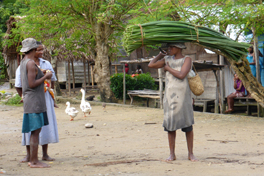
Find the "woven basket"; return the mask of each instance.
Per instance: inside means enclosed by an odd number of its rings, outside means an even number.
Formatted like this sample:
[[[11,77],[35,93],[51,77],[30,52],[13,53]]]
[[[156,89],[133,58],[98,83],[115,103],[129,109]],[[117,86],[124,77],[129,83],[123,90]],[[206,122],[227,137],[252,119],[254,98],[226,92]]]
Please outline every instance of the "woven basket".
[[[190,89],[194,95],[198,96],[202,94],[204,91],[204,87],[202,83],[201,79],[199,75],[196,71],[194,65],[193,66],[196,74],[197,75],[193,77],[189,77],[188,80]]]

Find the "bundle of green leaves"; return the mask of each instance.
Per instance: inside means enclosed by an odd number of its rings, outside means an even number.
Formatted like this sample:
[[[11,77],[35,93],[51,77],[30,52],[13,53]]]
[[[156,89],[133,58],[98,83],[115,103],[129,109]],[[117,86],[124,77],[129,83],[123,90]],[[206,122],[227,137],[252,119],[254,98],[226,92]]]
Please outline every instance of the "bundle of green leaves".
[[[221,33],[207,27],[199,26],[189,23],[177,21],[156,21],[138,25],[131,25],[127,27],[124,33],[123,38],[123,46],[127,53],[130,53],[143,45],[157,45],[163,43],[187,42],[191,42],[194,44],[200,45],[213,51],[221,54],[233,60],[237,61],[246,55],[247,49],[250,45],[245,43],[239,43],[226,36]]]

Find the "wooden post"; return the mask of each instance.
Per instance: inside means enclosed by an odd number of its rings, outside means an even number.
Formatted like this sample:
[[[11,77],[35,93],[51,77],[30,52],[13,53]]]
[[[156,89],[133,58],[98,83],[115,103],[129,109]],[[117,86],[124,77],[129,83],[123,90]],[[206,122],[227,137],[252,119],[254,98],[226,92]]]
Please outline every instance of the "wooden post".
[[[69,96],[71,96],[71,84],[70,77],[71,79],[70,74],[70,61],[68,61],[68,86]]]
[[[83,58],[83,62],[84,74],[84,78],[83,87],[86,92],[86,60],[87,59]]]
[[[162,68],[159,68],[158,71],[159,83],[159,87],[160,101],[160,108],[163,109],[163,81],[162,72]]]
[[[253,35],[254,41],[254,53],[256,65],[256,77],[259,83],[260,81],[261,83],[260,75],[260,71],[259,58],[258,41],[258,37],[257,39],[255,28],[252,28]]]
[[[110,75],[112,75],[112,62],[110,62],[109,65],[110,71]]]
[[[220,94],[219,83],[218,78],[216,72],[216,70],[213,70],[216,80],[217,84],[217,90],[216,88],[217,91],[215,103],[215,113],[219,113],[219,100],[221,103],[221,98]],[[220,113],[222,111],[222,107],[220,103]]]
[[[126,72],[125,74],[125,62],[123,65],[123,104],[127,103],[126,102],[126,89],[125,76]]]
[[[20,56],[21,55],[17,54],[17,64],[19,67],[20,63]]]
[[[220,98],[221,102],[220,100],[221,107],[222,105],[221,112],[219,112],[223,114],[225,112],[223,112],[225,108],[226,107],[222,107],[224,106],[225,92],[225,87],[224,76],[224,72],[221,68],[220,73],[220,89],[221,93],[220,91],[221,99]],[[223,65],[224,65],[224,56],[220,56],[220,63],[218,64]]]
[[[88,86],[90,86],[90,65],[88,60]]]
[[[74,67],[74,63],[73,59],[71,59],[72,71],[72,76],[73,88],[74,94],[75,92],[75,80]]]
[[[92,88],[94,88],[94,72],[93,65],[91,65],[91,72],[92,84]]]
[[[117,65],[115,65],[115,72],[117,75],[118,72]]]

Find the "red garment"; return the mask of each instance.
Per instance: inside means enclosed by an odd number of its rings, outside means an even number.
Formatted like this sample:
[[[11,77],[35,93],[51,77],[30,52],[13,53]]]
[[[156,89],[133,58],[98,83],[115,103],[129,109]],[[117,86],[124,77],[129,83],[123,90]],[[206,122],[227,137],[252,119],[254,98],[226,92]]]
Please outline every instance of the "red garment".
[[[128,67],[125,67],[125,73],[128,73],[129,69]]]

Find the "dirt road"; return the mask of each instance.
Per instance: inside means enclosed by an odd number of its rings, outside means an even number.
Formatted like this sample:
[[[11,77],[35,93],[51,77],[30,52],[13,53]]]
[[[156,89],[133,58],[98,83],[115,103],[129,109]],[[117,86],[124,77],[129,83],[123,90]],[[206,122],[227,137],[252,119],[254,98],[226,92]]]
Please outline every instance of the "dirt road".
[[[0,145],[0,169],[6,170],[6,175],[28,175],[26,176],[47,175],[53,176],[70,175],[137,175],[144,176],[152,175],[156,176],[175,175],[220,175],[218,176],[227,175],[263,175],[264,171],[264,119],[260,118],[230,115],[220,115],[199,113],[195,112],[195,119],[194,132],[195,136],[194,145],[194,153],[199,160],[198,162],[190,162],[187,158],[187,150],[185,136],[181,131],[177,131],[176,148],[177,160],[169,163],[162,161],[168,157],[169,153],[167,137],[167,133],[163,131],[162,124],[163,110],[151,108],[107,106],[105,110],[100,106],[93,106],[93,111],[89,117],[83,118],[80,112],[73,122],[64,112],[64,104],[59,104],[60,108],[56,110],[58,124],[60,143],[49,145],[49,154],[57,160],[50,162],[46,162],[52,166],[46,169],[34,169],[30,168],[25,164],[18,161],[25,156],[25,147],[21,146],[21,132],[23,107],[14,107],[0,106],[0,132],[1,136]],[[92,122],[95,128],[87,129],[83,126],[88,122]],[[41,148],[39,148],[39,156],[41,156]],[[75,107],[79,109],[78,103]]]

